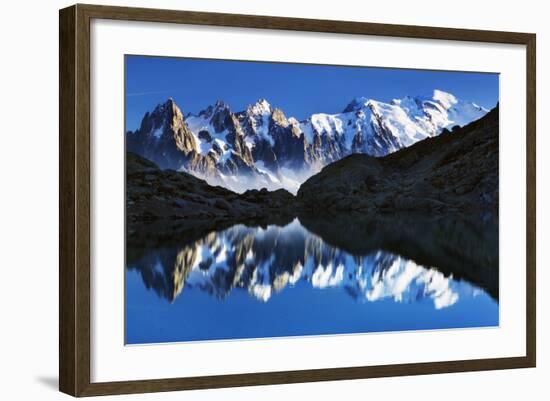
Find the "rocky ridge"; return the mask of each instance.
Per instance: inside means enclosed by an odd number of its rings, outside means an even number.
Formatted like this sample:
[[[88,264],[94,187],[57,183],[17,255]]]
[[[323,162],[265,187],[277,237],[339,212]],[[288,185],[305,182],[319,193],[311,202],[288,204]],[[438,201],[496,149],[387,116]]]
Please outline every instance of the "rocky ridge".
[[[464,125],[483,116],[488,111],[473,103],[462,101],[447,93],[435,90],[430,96],[409,96],[386,103],[361,97],[353,99],[340,113],[333,114],[321,113],[314,114],[302,121],[286,116],[283,110],[272,106],[267,100],[261,99],[239,112],[232,111],[227,103],[219,101],[196,114],[189,113],[185,116],[172,98],[159,105],[151,112],[146,113],[138,130],[127,133],[127,150],[140,155],[156,163],[159,167],[185,171],[204,179],[213,185],[220,185],[238,192],[265,187],[270,190],[285,188],[294,193],[305,180],[325,166],[351,154],[360,153],[380,157],[409,146],[424,139],[436,136],[447,127]]]

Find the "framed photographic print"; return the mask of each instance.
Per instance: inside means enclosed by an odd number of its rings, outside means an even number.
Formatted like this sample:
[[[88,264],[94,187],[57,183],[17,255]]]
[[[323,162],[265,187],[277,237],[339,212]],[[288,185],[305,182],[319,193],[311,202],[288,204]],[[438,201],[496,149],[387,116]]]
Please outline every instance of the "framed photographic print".
[[[145,392],[535,367],[535,34],[83,5],[60,10],[60,391],[76,396]]]

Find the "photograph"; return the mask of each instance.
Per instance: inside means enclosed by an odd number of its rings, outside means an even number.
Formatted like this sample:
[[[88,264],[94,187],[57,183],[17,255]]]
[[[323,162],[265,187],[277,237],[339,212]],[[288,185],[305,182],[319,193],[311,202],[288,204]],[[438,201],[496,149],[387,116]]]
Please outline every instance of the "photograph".
[[[1,217],[3,272],[0,364],[4,373],[0,400],[62,401],[70,399],[184,401],[333,401],[343,397],[413,401],[542,400],[549,393],[550,349],[541,340],[549,335],[550,298],[544,290],[550,253],[543,240],[550,237],[550,194],[549,124],[545,117],[550,57],[550,24],[542,1],[452,3],[398,0],[374,6],[354,0],[327,2],[220,0],[101,1],[95,4],[34,0],[4,3],[2,67],[3,132]]]
[[[499,73],[471,72],[131,55],[125,55],[125,210],[126,232],[125,301],[125,345],[230,340],[472,328],[499,326]]]

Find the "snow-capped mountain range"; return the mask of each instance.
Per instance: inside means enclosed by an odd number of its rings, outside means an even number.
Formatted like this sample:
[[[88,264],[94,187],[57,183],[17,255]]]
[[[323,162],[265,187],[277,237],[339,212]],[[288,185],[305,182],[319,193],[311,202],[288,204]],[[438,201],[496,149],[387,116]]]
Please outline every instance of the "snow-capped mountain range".
[[[488,110],[473,103],[460,100],[451,94],[435,89],[430,96],[409,96],[386,103],[361,97],[353,99],[339,114],[317,113],[302,121],[286,116],[282,110],[274,107],[266,99],[261,99],[239,112],[233,112],[226,103],[219,101],[197,114],[184,115],[172,98],[144,115],[139,130],[127,133],[127,149],[153,161],[161,167],[186,171],[206,180],[213,185],[221,185],[238,192],[265,187],[270,190],[284,188],[294,193],[304,181],[324,166],[353,153],[364,153],[374,156],[383,156],[427,138],[437,135],[444,129],[464,125],[485,115]]]
[[[437,309],[448,307],[456,303],[460,297],[471,297],[482,291],[469,283],[446,276],[435,268],[425,267],[403,257],[384,251],[376,251],[362,256],[354,255],[330,245],[304,228],[296,219],[284,227],[272,225],[263,228],[237,225],[220,232],[213,232],[198,240],[190,243],[175,251],[150,255],[130,265],[130,269],[137,269],[150,288],[154,288],[158,294],[172,301],[183,291],[195,289],[205,292],[217,298],[224,299],[236,290],[245,290],[253,297],[260,301],[265,302],[286,288],[298,285],[307,285],[317,289],[339,288],[359,302],[371,302],[390,299],[402,303],[429,302]]]

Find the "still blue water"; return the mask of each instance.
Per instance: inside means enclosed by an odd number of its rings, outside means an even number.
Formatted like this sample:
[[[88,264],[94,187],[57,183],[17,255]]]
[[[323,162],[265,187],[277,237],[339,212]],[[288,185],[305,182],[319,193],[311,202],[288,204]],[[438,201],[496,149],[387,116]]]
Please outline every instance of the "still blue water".
[[[297,218],[285,225],[251,226],[237,225],[179,244],[177,240],[156,243],[128,262],[126,270],[126,343],[131,344],[292,336],[497,326],[499,321],[498,292],[491,283],[496,282],[491,270],[460,272],[459,276],[468,276],[474,283],[436,266],[426,266],[396,252],[370,247],[348,245],[345,234],[339,236],[340,245],[325,241],[322,236],[307,229]],[[447,247],[446,243],[431,250],[435,256]],[[493,263],[484,254],[480,263]],[[359,244],[369,242],[360,240],[353,238]]]

